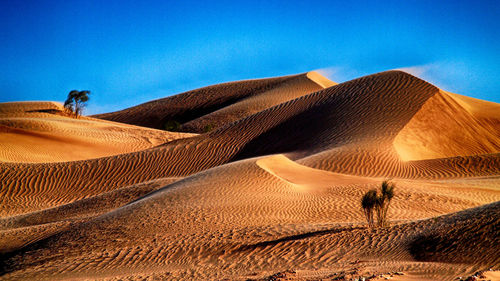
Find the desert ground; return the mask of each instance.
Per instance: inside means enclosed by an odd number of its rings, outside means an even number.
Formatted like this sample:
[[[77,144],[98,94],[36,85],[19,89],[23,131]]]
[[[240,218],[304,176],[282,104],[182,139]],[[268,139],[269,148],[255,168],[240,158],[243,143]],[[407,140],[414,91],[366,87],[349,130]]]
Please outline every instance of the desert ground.
[[[67,114],[58,102],[12,102],[0,104],[0,280],[458,280],[500,280],[500,104],[451,93],[402,71],[385,71],[338,84],[312,71],[296,75],[222,83],[151,101],[120,111],[76,118]],[[385,179],[397,186],[388,213],[389,226],[368,228],[361,206],[361,198],[368,190],[379,187]],[[165,131],[166,124],[177,124],[174,131]]]

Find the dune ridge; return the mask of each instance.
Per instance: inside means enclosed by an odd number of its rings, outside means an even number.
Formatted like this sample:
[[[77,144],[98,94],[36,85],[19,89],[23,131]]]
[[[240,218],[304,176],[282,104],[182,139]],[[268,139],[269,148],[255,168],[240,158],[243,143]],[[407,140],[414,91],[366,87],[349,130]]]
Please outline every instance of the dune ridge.
[[[180,130],[188,132],[203,133],[210,129],[217,128],[283,102],[335,85],[335,83],[313,71],[303,74],[273,78],[249,80],[219,84],[202,88],[146,103],[115,112],[97,115],[93,117],[130,124],[162,129],[168,121],[175,121],[181,125]]]
[[[500,151],[500,143],[498,137],[498,133],[490,129],[498,127],[497,120],[481,120],[476,118],[472,113],[479,111],[472,105],[465,105],[449,94],[441,90],[440,93],[429,100],[424,106],[405,127],[394,140],[394,146],[403,161],[453,157],[463,155],[477,155],[493,153]],[[492,109],[500,110],[500,105],[489,105]],[[485,106],[481,104],[481,109]]]
[[[109,157],[66,163],[34,164],[2,164],[3,189],[0,195],[3,199],[0,214],[18,214],[17,206],[23,206],[31,211],[66,203],[128,185],[158,178],[187,175],[232,161],[263,155],[283,153],[302,164],[316,168],[355,175],[413,178],[445,178],[452,177],[498,175],[500,170],[498,153],[416,161],[401,161],[392,144],[396,136],[429,99],[439,93],[439,89],[424,81],[403,72],[389,71],[349,81],[281,104],[226,125],[207,134],[173,141],[151,149]],[[58,195],[61,189],[66,191],[65,197]],[[405,97],[404,102],[400,102],[401,95]]]
[[[143,134],[155,139],[147,147],[111,156],[54,163],[0,163],[0,280],[224,280],[312,280],[360,278],[383,274],[395,280],[451,280],[491,268],[500,270],[498,229],[500,225],[500,105],[447,92],[405,72],[387,71],[337,84],[314,72],[282,77],[233,82],[210,86],[112,113],[72,120],[62,114],[58,103],[0,103],[0,134],[15,134],[64,142],[68,138],[86,138],[88,128],[98,142],[122,138],[115,131],[133,136]],[[367,228],[359,203],[363,194],[389,178],[397,186],[389,211],[389,228]],[[182,129],[203,134],[179,134],[135,126],[160,127],[168,120],[178,120]],[[35,156],[25,149],[27,158]]]
[[[0,104],[0,144],[2,148],[0,152],[0,161],[7,162],[59,162],[89,159],[143,150],[175,139],[189,137],[193,134],[167,132],[101,120],[82,116],[76,119],[65,113],[62,104],[54,102],[9,102]]]
[[[95,115],[96,118],[114,121],[141,126],[161,129],[167,120],[173,120],[184,123],[217,110],[248,97],[261,93],[288,80],[293,79],[301,75],[288,76],[273,78],[248,80],[218,84],[183,93],[169,97],[152,101],[126,109],[120,111]]]
[[[190,132],[203,132],[206,128],[215,127],[221,127],[222,125],[230,123],[272,107],[282,103],[311,93],[337,84],[327,79],[315,72],[308,72],[308,73],[297,76],[287,80],[274,87],[259,94],[253,95],[198,118],[182,124],[182,130]]]
[[[369,267],[416,270],[404,263],[417,265],[426,258],[425,252],[414,253],[410,251],[412,243],[420,243],[417,239],[422,236],[453,241],[461,239],[459,233],[483,237],[477,243],[494,243],[498,238],[493,231],[498,223],[498,203],[443,218],[404,223],[388,229],[370,230],[365,228],[357,200],[363,192],[379,184],[381,179],[349,176],[313,169],[297,164],[281,155],[276,155],[230,163],[201,172],[166,186],[132,203],[76,225],[6,255],[6,280],[34,276],[41,280],[53,278],[54,274],[70,279],[79,277],[104,278],[113,272],[121,272],[124,276],[153,271],[164,277],[188,279],[216,279],[246,275],[256,271],[264,273],[293,266],[294,269],[321,268],[330,264],[341,269],[351,266],[352,262],[360,259]],[[499,191],[455,188],[433,182],[398,180],[399,190],[390,215],[399,219],[412,220],[462,210],[500,199]],[[434,262],[457,262],[456,269],[469,272],[471,267],[460,265],[464,260],[451,248],[444,248],[442,256],[436,257]],[[494,265],[498,258],[492,250],[480,256],[476,255],[464,261],[482,268]],[[466,247],[457,250],[464,256],[475,250]],[[386,260],[403,262],[403,266],[384,264]],[[45,259],[54,249],[60,254]],[[246,265],[242,268],[233,266],[241,263]],[[423,206],[420,202],[435,202]]]

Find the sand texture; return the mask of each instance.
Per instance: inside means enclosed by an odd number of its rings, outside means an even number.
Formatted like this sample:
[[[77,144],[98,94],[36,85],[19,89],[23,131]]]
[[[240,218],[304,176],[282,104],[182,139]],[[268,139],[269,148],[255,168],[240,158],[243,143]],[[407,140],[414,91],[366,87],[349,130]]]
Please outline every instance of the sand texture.
[[[0,155],[6,155],[0,166],[0,280],[354,280],[363,277],[372,280],[449,280],[475,275],[498,281],[500,265],[500,105],[447,92],[405,72],[387,71],[336,84],[315,72],[283,77],[224,83],[149,102],[121,111],[76,119],[58,113],[60,104],[43,102],[0,103],[1,141]],[[384,179],[391,179],[397,188],[388,213],[389,227],[368,228],[360,206],[360,199],[365,192],[380,185]],[[65,154],[58,142],[79,150],[78,141],[86,142],[81,158]],[[168,119],[179,122],[179,130],[198,134],[159,131]],[[103,145],[113,145],[118,150],[106,149]]]
[[[177,121],[182,125],[179,130],[189,132],[202,133],[258,112],[265,109],[336,84],[313,71],[303,74],[283,77],[232,82],[219,84],[202,88],[161,99],[152,101],[116,112],[96,115],[93,117],[114,121],[159,129],[163,129],[167,121]]]
[[[74,118],[65,113],[61,104],[54,102],[9,102],[0,104],[0,160],[6,162],[58,162],[80,160],[114,155],[143,150],[173,140],[191,136],[192,134],[175,133],[134,126],[85,117]]]

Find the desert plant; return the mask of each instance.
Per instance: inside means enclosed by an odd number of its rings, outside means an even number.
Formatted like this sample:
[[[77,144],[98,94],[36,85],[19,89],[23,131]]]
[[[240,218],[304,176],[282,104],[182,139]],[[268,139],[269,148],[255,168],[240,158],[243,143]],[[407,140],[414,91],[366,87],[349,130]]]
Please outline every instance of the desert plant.
[[[387,225],[387,214],[389,207],[391,201],[394,196],[394,191],[395,185],[387,181],[383,181],[381,185],[380,190],[380,194],[374,189],[370,190],[362,196],[361,204],[364,214],[369,226],[372,227],[375,225],[373,212],[376,211],[377,217],[377,226],[383,227]]]
[[[215,126],[213,125],[215,124],[207,124],[204,128],[204,133],[207,133],[213,130]]]
[[[70,91],[64,104],[65,109],[74,114],[76,118],[83,112],[83,108],[85,107],[85,103],[89,100],[90,91],[85,90],[83,91],[74,90]]]
[[[361,203],[365,217],[367,221],[369,226],[372,227],[374,226],[374,217],[373,212],[376,204],[377,198],[377,190],[373,189],[367,192],[362,198]]]
[[[394,195],[394,191],[395,185],[387,181],[383,181],[381,185],[381,194],[377,196],[376,205],[377,218],[378,226],[383,227],[387,225],[387,212],[391,201]]]
[[[176,132],[180,131],[181,124],[178,121],[174,120],[168,120],[164,123],[163,128],[163,129],[169,131]]]

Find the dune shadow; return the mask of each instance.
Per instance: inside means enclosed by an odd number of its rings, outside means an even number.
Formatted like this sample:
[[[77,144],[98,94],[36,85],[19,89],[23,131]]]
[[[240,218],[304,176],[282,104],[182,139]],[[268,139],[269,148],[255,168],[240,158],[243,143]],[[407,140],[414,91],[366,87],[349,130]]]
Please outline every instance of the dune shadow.
[[[307,238],[321,236],[331,234],[341,233],[342,232],[363,229],[367,229],[364,227],[345,227],[341,228],[337,228],[317,231],[308,232],[295,235],[286,236],[281,238],[267,241],[260,242],[252,244],[245,244],[237,248],[236,251],[243,251],[252,250],[269,246],[274,246],[280,243],[287,242],[302,240]]]

